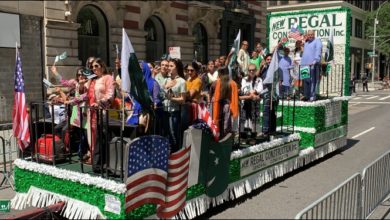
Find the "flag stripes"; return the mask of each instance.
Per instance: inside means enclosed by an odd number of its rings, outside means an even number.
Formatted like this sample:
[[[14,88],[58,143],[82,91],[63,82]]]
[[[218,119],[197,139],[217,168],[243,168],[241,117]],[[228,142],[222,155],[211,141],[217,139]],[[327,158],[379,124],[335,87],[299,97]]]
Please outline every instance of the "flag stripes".
[[[168,166],[168,174],[165,204],[157,208],[157,214],[159,218],[171,218],[181,210],[185,204],[186,192],[188,184],[188,177],[190,157],[191,146],[184,148],[177,152],[173,154],[169,157]]]
[[[20,51],[16,50],[16,59],[14,89],[14,101],[12,117],[13,119],[13,135],[17,140],[19,147],[22,151],[29,145],[30,141],[29,122],[29,118],[27,112],[24,83],[23,75],[22,70],[22,66],[19,52]]]
[[[213,121],[210,113],[204,103],[200,103],[198,104],[194,103],[193,105],[193,109],[195,109],[196,114],[197,118],[203,120],[210,128],[214,137],[215,141],[218,141],[219,139],[220,134],[219,129],[217,126]]]

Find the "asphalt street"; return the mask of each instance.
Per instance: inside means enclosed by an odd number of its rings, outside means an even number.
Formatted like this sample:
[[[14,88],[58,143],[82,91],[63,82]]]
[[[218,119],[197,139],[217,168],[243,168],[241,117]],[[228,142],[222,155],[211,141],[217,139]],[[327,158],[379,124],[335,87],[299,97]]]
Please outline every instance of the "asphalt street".
[[[355,173],[360,172],[370,163],[382,155],[390,149],[390,138],[389,134],[390,126],[390,119],[389,115],[390,107],[390,90],[379,90],[362,93],[354,94],[349,105],[349,116],[348,139],[347,146],[337,151],[332,153],[308,166],[302,168],[269,183],[237,201],[229,202],[209,211],[199,218],[224,219],[292,219],[304,208],[337,186]],[[371,216],[372,219],[390,219],[390,206],[388,201],[382,204]]]

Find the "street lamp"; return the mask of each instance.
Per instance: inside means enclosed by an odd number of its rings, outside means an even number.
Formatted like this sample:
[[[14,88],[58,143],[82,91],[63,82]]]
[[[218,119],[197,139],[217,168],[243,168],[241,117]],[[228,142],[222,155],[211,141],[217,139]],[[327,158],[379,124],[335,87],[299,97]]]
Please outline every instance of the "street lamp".
[[[374,82],[375,70],[375,57],[377,56],[375,52],[376,40],[376,26],[378,23],[378,19],[377,21],[378,14],[383,4],[384,4],[388,1],[384,1],[384,2],[380,4],[377,10],[374,22],[374,33],[373,50],[373,54],[372,58],[373,62],[372,73],[372,82]]]

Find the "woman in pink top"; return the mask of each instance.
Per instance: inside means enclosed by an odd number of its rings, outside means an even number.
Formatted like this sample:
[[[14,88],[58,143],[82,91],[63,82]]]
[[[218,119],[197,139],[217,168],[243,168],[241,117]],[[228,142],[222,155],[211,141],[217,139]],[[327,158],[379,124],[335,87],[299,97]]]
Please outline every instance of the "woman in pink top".
[[[100,172],[102,167],[100,165],[105,163],[105,155],[106,149],[104,149],[105,144],[104,135],[101,137],[103,141],[99,143],[96,138],[97,130],[97,112],[96,108],[103,109],[108,109],[114,97],[114,81],[112,76],[108,72],[106,64],[100,58],[96,58],[92,63],[92,69],[96,77],[91,80],[86,84],[88,97],[88,103],[91,108],[90,111],[90,115],[91,135],[87,135],[91,137],[91,147],[93,157],[92,159],[94,172]],[[102,112],[105,114],[105,111]]]

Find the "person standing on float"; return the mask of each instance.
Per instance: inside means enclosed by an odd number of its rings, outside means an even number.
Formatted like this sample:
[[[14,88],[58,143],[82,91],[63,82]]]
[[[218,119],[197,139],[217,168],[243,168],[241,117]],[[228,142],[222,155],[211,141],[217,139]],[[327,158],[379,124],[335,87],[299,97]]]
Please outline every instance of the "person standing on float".
[[[310,78],[304,79],[304,92],[305,100],[315,101],[317,97],[316,96],[316,87],[319,82],[320,64],[322,52],[322,43],[320,39],[315,37],[315,33],[312,29],[307,32],[307,39],[304,45],[303,55],[301,61],[301,68],[307,66],[309,67],[310,73]]]

